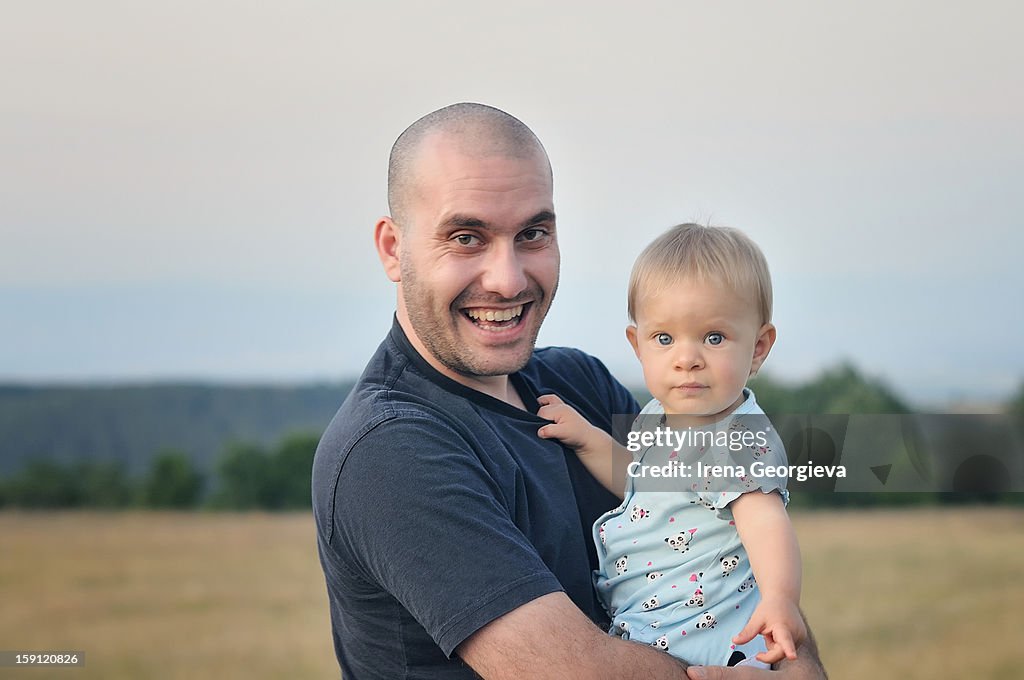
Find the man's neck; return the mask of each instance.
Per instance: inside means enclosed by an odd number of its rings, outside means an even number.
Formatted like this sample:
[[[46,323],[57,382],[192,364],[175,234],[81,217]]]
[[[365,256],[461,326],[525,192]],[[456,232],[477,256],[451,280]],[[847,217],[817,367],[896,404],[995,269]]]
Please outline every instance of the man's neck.
[[[525,405],[508,375],[490,376],[467,376],[451,369],[438,360],[422,343],[420,339],[399,315],[399,323],[413,348],[429,365],[446,377],[458,383],[523,410],[527,410]]]

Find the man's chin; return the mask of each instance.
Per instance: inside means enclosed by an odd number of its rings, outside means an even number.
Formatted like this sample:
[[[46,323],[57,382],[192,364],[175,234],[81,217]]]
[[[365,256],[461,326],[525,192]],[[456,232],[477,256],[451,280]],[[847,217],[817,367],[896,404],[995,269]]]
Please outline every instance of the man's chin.
[[[534,350],[539,328],[524,328],[514,337],[508,338],[481,336],[477,333],[461,333],[457,340],[468,365],[476,371],[476,375],[497,376],[515,372],[523,368],[531,357]]]
[[[517,352],[516,356],[510,357],[506,354],[500,357],[488,357],[480,353],[464,365],[464,370],[457,370],[467,377],[492,377],[506,375],[517,372],[527,364],[532,354],[532,346],[530,351],[522,355]]]

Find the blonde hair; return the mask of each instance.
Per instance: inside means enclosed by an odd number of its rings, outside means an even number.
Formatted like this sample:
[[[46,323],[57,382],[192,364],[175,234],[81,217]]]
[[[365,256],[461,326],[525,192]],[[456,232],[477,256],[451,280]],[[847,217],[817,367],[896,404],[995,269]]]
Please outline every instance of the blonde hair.
[[[770,274],[765,257],[756,244],[742,232],[734,228],[705,226],[689,223],[673,227],[649,244],[637,258],[630,277],[628,292],[628,312],[631,322],[636,323],[638,307],[645,296],[666,285],[689,279],[724,285],[742,297],[750,296],[761,316],[761,323],[770,323],[772,314],[772,288]]]

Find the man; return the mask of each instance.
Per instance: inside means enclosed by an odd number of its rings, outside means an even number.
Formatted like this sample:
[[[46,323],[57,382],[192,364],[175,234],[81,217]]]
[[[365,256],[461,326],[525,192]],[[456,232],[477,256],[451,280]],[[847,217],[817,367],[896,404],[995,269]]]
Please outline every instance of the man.
[[[591,570],[596,560],[590,537],[593,519],[618,502],[590,476],[570,451],[538,437],[537,395],[554,392],[606,431],[613,413],[637,413],[637,403],[596,359],[568,348],[533,349],[538,331],[557,289],[559,261],[550,164],[538,139],[517,118],[480,104],[456,104],[423,117],[400,136],[390,154],[388,198],[391,216],[379,219],[373,236],[386,274],[399,287],[395,324],[321,440],[314,463],[313,496],[320,556],[327,582],[336,651],[345,680],[372,678],[686,678],[685,665],[656,649],[610,637],[593,622],[606,622],[591,588]],[[802,647],[786,678],[823,678],[812,643]],[[757,678],[756,671],[731,669],[721,678]]]

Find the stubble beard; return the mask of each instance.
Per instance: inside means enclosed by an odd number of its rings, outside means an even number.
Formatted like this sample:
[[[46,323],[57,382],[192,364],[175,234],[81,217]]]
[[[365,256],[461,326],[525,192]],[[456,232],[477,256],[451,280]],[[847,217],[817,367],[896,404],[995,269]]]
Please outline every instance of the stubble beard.
[[[436,297],[421,283],[411,267],[405,267],[403,262],[401,289],[407,315],[413,330],[425,347],[439,362],[452,371],[466,377],[489,377],[507,375],[521,370],[528,362],[534,349],[541,324],[549,308],[557,286],[548,295],[535,283],[521,297],[533,300],[529,313],[529,323],[533,325],[524,339],[517,340],[515,348],[492,347],[484,350],[487,356],[482,356],[459,341],[457,329],[459,310],[472,305],[479,306],[516,304],[517,300],[509,300],[490,298],[464,291],[447,307],[436,304]]]

